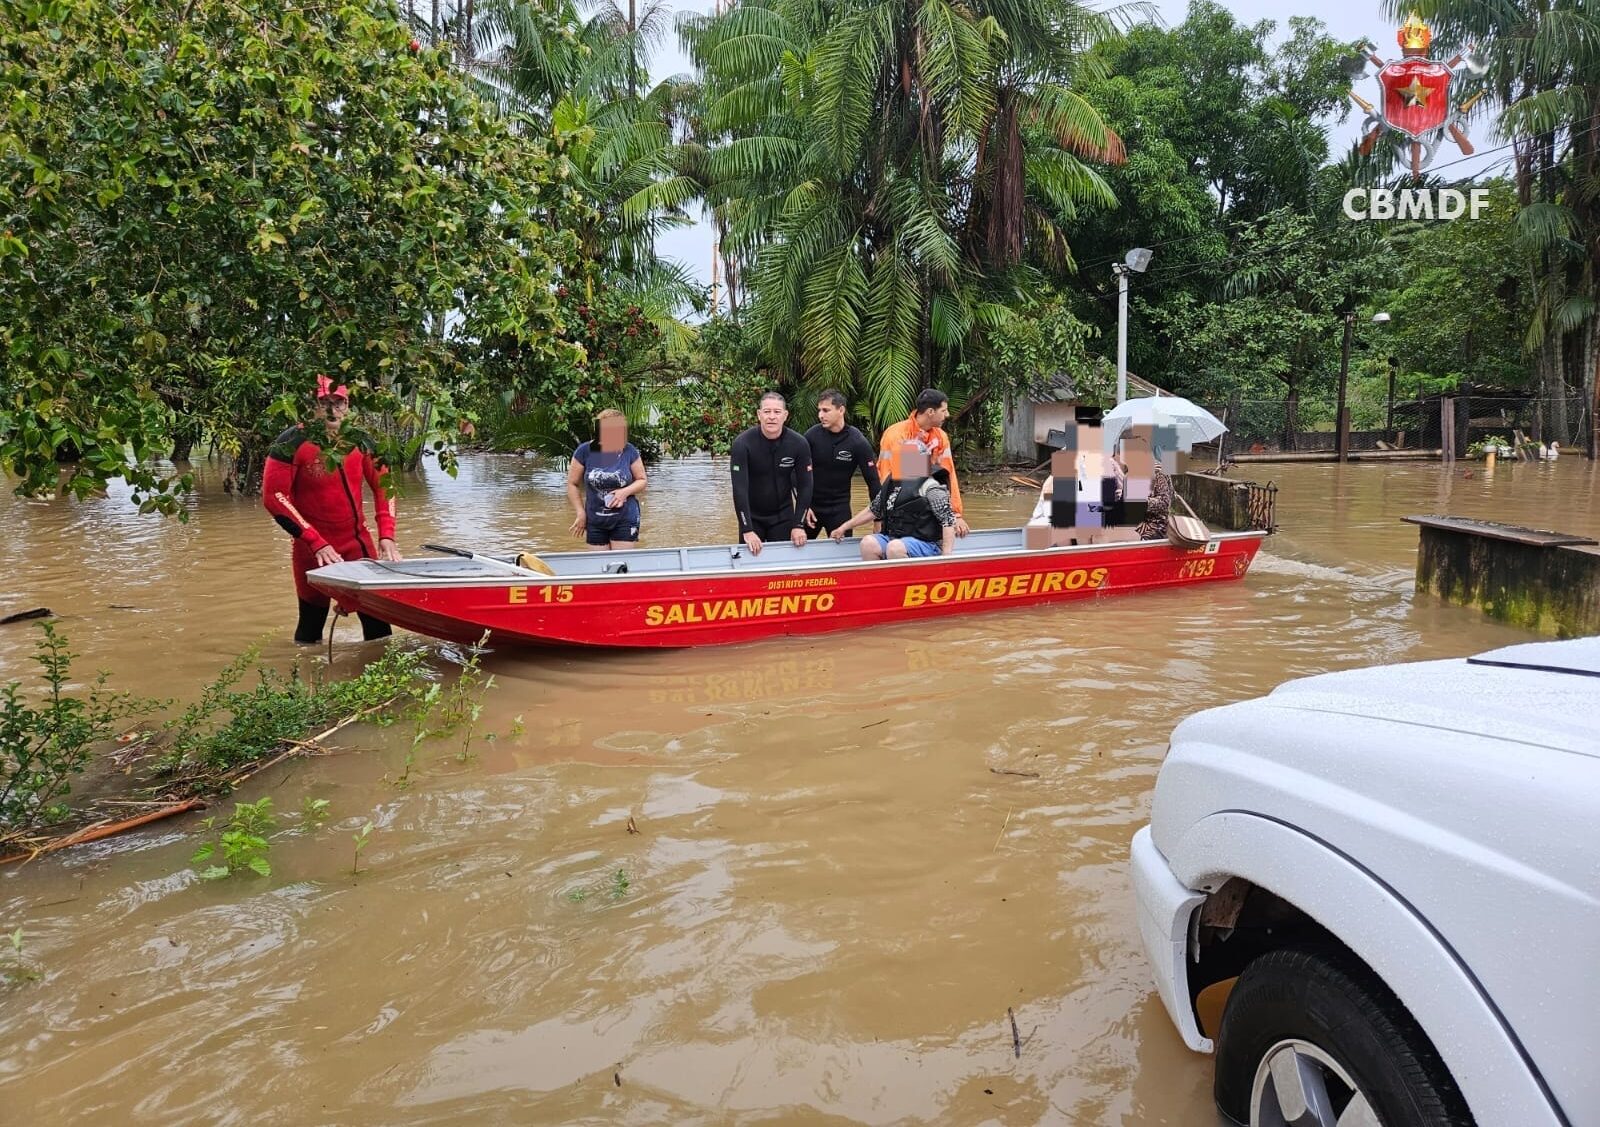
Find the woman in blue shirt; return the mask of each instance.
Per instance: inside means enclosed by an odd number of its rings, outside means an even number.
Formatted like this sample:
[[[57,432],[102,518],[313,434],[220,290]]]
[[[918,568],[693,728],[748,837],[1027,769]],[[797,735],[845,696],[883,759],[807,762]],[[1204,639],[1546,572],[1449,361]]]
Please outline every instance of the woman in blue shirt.
[[[576,515],[570,530],[574,536],[583,536],[590,550],[633,548],[638,544],[641,516],[637,495],[647,489],[647,479],[639,451],[627,441],[626,418],[621,411],[607,409],[597,416],[597,441],[579,444],[569,466],[567,493]],[[580,493],[579,485],[587,487]]]

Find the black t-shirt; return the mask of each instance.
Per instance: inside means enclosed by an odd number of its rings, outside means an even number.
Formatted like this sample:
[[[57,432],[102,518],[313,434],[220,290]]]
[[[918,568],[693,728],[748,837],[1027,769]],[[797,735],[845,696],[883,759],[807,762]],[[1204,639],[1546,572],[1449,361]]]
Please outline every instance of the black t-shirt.
[[[837,434],[818,423],[806,431],[805,438],[811,450],[814,480],[812,507],[833,509],[849,507],[852,480],[856,472],[861,472],[867,485],[869,499],[876,496],[880,485],[876,463],[876,451],[857,428],[847,425]]]
[[[754,519],[766,524],[787,522],[791,528],[801,528],[803,513],[812,503],[813,482],[811,448],[800,434],[786,427],[777,440],[766,439],[757,425],[736,436],[730,449],[730,465],[735,506],[741,535],[754,531]]]

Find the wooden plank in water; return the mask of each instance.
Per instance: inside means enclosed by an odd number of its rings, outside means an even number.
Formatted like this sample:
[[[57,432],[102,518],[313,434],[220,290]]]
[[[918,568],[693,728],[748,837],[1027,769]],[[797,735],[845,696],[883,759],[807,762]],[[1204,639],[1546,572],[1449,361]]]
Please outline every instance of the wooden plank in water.
[[[1595,539],[1583,536],[1552,531],[1531,529],[1475,519],[1425,515],[1412,515],[1401,518],[1406,522],[1437,530],[1502,540],[1535,547],[1547,547],[1593,545],[1597,543]]]

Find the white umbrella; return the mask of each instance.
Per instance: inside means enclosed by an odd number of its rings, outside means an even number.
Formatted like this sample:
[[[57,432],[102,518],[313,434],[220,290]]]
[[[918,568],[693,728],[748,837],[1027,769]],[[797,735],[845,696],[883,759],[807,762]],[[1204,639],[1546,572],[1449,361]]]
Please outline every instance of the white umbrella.
[[[1109,450],[1127,429],[1140,426],[1175,428],[1180,446],[1186,451],[1196,443],[1209,441],[1218,437],[1227,430],[1224,424],[1208,411],[1184,398],[1172,396],[1153,396],[1129,399],[1104,414],[1101,425],[1105,444]]]

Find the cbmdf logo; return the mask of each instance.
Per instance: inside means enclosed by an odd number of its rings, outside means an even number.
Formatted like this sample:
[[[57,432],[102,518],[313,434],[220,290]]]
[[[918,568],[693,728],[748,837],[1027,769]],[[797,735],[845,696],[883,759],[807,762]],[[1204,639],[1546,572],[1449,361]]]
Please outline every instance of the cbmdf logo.
[[[1453,188],[1427,189],[1354,188],[1346,192],[1343,201],[1343,212],[1351,221],[1386,220],[1455,220],[1464,216],[1476,220],[1488,203],[1489,189],[1476,188],[1465,191]]]

